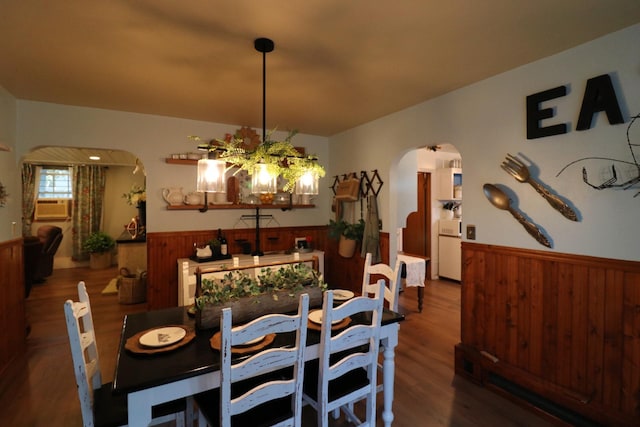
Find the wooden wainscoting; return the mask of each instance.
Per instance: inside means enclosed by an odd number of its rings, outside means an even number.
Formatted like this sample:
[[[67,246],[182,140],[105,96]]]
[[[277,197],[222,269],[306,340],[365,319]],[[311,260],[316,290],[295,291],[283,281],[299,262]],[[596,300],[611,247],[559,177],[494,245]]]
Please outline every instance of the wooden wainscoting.
[[[640,263],[625,261],[487,245],[463,242],[463,272],[461,306],[461,343],[456,350],[456,373],[505,393],[532,392],[570,411],[607,425],[638,425],[640,421]]]
[[[192,256],[194,243],[204,243],[217,235],[217,230],[147,233],[147,270],[148,274],[147,293],[147,301],[149,309],[157,309],[176,306],[178,302],[177,293],[178,288],[177,267],[177,259]],[[341,288],[360,291],[364,260],[359,254],[360,248],[353,258],[342,258],[337,253],[337,241],[329,239],[327,226],[309,226],[305,227],[261,228],[261,248],[263,252],[291,250],[296,237],[311,237],[314,248],[325,252],[325,280],[331,288]],[[255,249],[255,229],[250,229],[222,230],[228,242],[230,253],[242,253],[242,247],[239,241],[243,239],[249,242]],[[388,263],[389,245],[389,233],[380,233],[380,243],[383,262]]]
[[[161,232],[147,233],[147,270],[148,274],[147,301],[150,309],[156,309],[177,306],[178,296],[177,259],[190,257],[194,252],[194,243],[206,243],[217,235],[217,230],[199,231]],[[261,249],[264,252],[291,250],[296,237],[311,237],[314,248],[324,251],[327,244],[327,226],[309,226],[307,227],[293,227],[261,228]],[[230,253],[242,253],[241,239],[251,243],[252,250],[255,246],[255,229],[231,229],[222,231],[228,242]]]
[[[26,345],[25,295],[23,260],[23,239],[21,238],[0,243],[0,328],[2,332],[0,336],[0,376],[13,359],[24,354]]]
[[[343,258],[338,253],[338,241],[334,239],[328,239],[325,251],[325,280],[331,289],[348,289],[357,292],[361,291],[364,266],[364,259],[361,255],[361,247],[359,243],[356,249],[356,252],[352,258]],[[389,264],[389,233],[380,232],[380,245],[382,262]]]

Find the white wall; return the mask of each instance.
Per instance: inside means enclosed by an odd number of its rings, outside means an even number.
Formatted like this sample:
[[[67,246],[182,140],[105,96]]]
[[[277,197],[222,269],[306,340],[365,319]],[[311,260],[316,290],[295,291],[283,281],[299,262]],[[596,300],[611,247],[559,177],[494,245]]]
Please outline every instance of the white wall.
[[[164,159],[174,153],[196,151],[196,144],[188,140],[188,135],[197,135],[207,139],[224,138],[225,133],[234,133],[240,126],[228,125],[165,117],[20,100],[17,104],[18,114],[18,136],[20,156],[37,147],[45,145],[81,147],[110,148],[125,150],[135,154],[144,164],[147,174],[147,228],[149,232],[211,229],[224,228],[246,228],[238,222],[241,215],[254,212],[242,210],[212,210],[203,214],[197,211],[166,211],[167,204],[162,197],[162,189],[168,187],[182,187],[185,193],[195,190],[196,172],[195,167],[167,164]],[[290,211],[267,210],[261,213],[272,214],[281,226],[320,225],[328,223],[331,203],[330,176],[320,182],[321,193],[314,201],[316,208]],[[325,164],[329,156],[327,138],[298,134],[292,139],[295,146],[305,147],[308,154],[317,154],[321,164]],[[284,139],[286,132],[278,132],[273,136]]]
[[[482,193],[482,183],[503,183],[515,192],[517,206],[546,231],[553,241],[553,251],[634,260],[639,258],[640,227],[636,226],[639,198],[633,198],[634,191],[610,190],[596,191],[582,183],[581,166],[586,166],[594,180],[611,165],[608,161],[586,162],[571,167],[560,176],[555,176],[567,163],[589,156],[603,156],[631,161],[625,138],[626,124],[610,126],[601,113],[592,130],[574,132],[586,80],[602,74],[612,74],[625,116],[640,113],[640,57],[637,53],[637,42],[640,38],[640,23],[556,55],[532,63],[336,135],[329,139],[299,134],[294,142],[319,155],[321,162],[328,166],[328,176],[321,185],[324,190],[332,183],[332,176],[354,171],[377,169],[384,183],[378,202],[384,231],[391,231],[391,248],[395,247],[395,230],[405,219],[398,215],[397,205],[408,202],[398,198],[399,184],[392,173],[405,153],[431,142],[448,141],[460,150],[464,166],[464,223],[477,225],[477,242],[544,250],[506,213],[491,206]],[[16,158],[39,145],[109,147],[127,150],[137,155],[146,166],[148,174],[148,229],[154,231],[230,228],[236,224],[243,211],[216,211],[207,213],[167,211],[160,193],[163,187],[180,186],[188,191],[194,187],[195,171],[185,167],[165,164],[163,159],[172,153],[193,150],[185,136],[195,134],[207,138],[218,138],[240,127],[235,126],[122,112],[21,101],[16,102],[4,93],[1,117],[12,141],[11,118],[17,108],[17,139],[14,163],[9,162],[10,177],[18,177]],[[569,85],[569,95],[554,102],[558,116],[551,123],[570,122],[572,130],[568,134],[528,141],[525,134],[525,96],[560,85]],[[498,167],[507,153],[521,153],[531,160],[541,181],[574,204],[579,211],[580,222],[570,222],[549,207],[532,189],[511,179]],[[317,209],[289,212],[271,211],[281,225],[326,224],[330,216],[331,191],[326,190],[316,199]],[[0,217],[0,238],[11,236],[7,223],[20,215],[18,211],[7,216],[3,210]]]
[[[0,208],[0,242],[22,237],[21,208],[21,173],[19,169],[16,154],[16,116],[17,114],[16,99],[0,86],[0,143],[9,147],[12,151],[0,151],[0,181],[8,194],[7,200],[4,206]]]
[[[380,199],[380,212],[385,231],[391,231],[391,247],[395,248],[395,227],[401,227],[405,218],[398,215],[399,205],[406,202],[395,197],[399,185],[392,173],[398,162],[407,151],[434,141],[448,141],[461,151],[464,171],[464,204],[463,225],[474,224],[477,228],[477,242],[543,250],[549,250],[534,241],[509,214],[490,205],[481,191],[483,183],[500,183],[514,191],[516,205],[546,231],[553,241],[552,251],[632,260],[640,260],[640,229],[637,223],[640,201],[633,190],[594,190],[583,183],[581,170],[584,165],[594,180],[598,180],[602,171],[610,169],[610,161],[589,161],[572,166],[557,178],[557,173],[569,163],[587,156],[602,156],[632,161],[625,139],[627,124],[609,125],[603,113],[599,114],[592,129],[579,132],[575,130],[586,80],[604,74],[612,75],[626,120],[631,115],[640,113],[640,57],[637,53],[640,28],[638,24],[567,51],[521,67],[350,130],[330,138],[331,158],[331,175],[349,169],[378,169],[385,183]],[[554,102],[557,116],[544,125],[569,122],[571,130],[568,134],[533,140],[526,140],[525,96],[562,85],[569,85],[569,95]],[[524,155],[532,162],[538,179],[578,207],[580,222],[571,222],[552,209],[530,186],[518,183],[501,170],[500,164],[507,153]],[[640,128],[635,134],[640,144]]]

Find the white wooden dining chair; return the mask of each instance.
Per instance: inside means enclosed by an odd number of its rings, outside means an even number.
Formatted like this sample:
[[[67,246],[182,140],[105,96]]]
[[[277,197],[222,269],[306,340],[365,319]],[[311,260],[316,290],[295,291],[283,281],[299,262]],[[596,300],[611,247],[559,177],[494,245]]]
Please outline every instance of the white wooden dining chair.
[[[302,418],[302,391],[304,375],[304,357],[306,344],[309,298],[308,294],[302,294],[299,299],[298,310],[296,315],[276,314],[264,315],[244,325],[232,327],[232,308],[223,309],[220,324],[221,337],[220,354],[220,388],[194,396],[200,412],[199,427],[208,426],[236,427],[240,426],[255,427],[259,426],[300,427]],[[234,364],[232,346],[241,346],[247,342],[274,333],[295,333],[295,344],[292,346],[264,349]]]
[[[390,310],[398,312],[399,291],[401,280],[401,267],[403,262],[397,259],[393,270],[389,265],[381,263],[371,265],[372,256],[371,253],[367,253],[365,259],[362,287],[362,295],[368,295],[376,290],[377,282],[371,283],[371,275],[383,275],[385,279],[384,297]],[[378,362],[378,370],[384,375],[383,365]],[[384,388],[381,382],[377,387],[377,391],[381,392]],[[381,348],[380,352],[384,351]]]
[[[366,296],[376,291],[377,284],[377,280],[371,283],[371,275],[379,275],[384,276],[386,284],[384,291],[384,296],[385,300],[388,304],[390,310],[398,312],[398,300],[401,277],[401,267],[402,261],[397,260],[393,269],[387,264],[380,263],[372,265],[372,257],[371,253],[366,253],[363,275],[362,288],[361,293]]]
[[[127,395],[113,395],[112,390],[112,383],[102,383],[102,379],[97,345],[94,330],[90,301],[84,281],[80,281],[78,285],[79,303],[68,299],[64,304],[64,309],[81,410],[84,427],[106,427],[127,425],[128,420],[127,401]],[[186,406],[184,399],[153,407],[153,424],[175,420],[177,426],[184,426],[185,422]]]
[[[303,399],[317,411],[317,427],[328,427],[329,413],[333,413],[335,419],[338,415],[338,410],[342,410],[348,420],[359,426],[376,427],[376,398],[377,364],[381,323],[384,299],[384,280],[379,280],[374,299],[364,296],[356,297],[338,306],[333,307],[333,291],[326,291],[324,295],[322,316],[320,350],[319,360],[309,362],[306,367]],[[355,316],[365,319],[364,323],[356,322],[345,329],[333,331],[331,326]],[[365,417],[362,421],[355,413],[354,403],[365,400]]]

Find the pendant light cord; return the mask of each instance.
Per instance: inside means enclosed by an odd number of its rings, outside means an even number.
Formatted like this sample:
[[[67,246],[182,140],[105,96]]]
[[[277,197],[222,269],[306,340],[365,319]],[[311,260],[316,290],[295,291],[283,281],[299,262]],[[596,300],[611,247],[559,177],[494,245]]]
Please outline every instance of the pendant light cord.
[[[262,128],[263,132],[263,143],[267,142],[266,141],[266,52],[263,51],[263,71],[262,69],[263,81],[262,83],[263,87],[262,112],[263,118],[263,124]]]
[[[263,67],[262,71],[263,79],[263,100],[262,104],[263,112],[263,139],[262,143],[264,144],[266,140],[266,53],[273,51],[274,47],[274,44],[272,40],[265,38],[259,38],[254,41],[254,48],[263,54]],[[260,207],[256,207],[256,239],[255,243],[256,247],[254,252],[252,254],[255,256],[262,256],[260,237]]]
[[[266,142],[266,53],[274,51],[274,42],[267,38],[259,38],[254,40],[254,45],[255,49],[263,54],[263,66],[262,70],[263,82],[262,81],[263,89],[262,112],[263,118],[263,143]]]

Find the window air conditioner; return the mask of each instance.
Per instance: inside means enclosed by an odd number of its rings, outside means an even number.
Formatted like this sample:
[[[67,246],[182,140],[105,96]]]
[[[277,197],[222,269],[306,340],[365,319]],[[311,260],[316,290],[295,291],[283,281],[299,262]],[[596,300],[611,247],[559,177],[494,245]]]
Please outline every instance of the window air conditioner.
[[[66,219],[69,215],[69,205],[68,200],[48,199],[40,199],[36,201],[34,219],[37,220]]]

